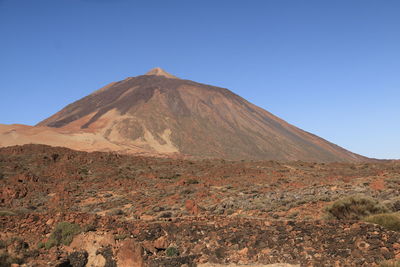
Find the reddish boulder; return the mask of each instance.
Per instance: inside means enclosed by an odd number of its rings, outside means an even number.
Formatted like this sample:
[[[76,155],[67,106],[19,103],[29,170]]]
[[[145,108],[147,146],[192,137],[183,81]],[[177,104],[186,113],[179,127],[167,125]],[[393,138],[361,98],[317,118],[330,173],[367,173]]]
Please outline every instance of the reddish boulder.
[[[117,253],[117,262],[119,267],[144,267],[143,252],[143,247],[132,239],[128,239],[128,240],[123,241]]]

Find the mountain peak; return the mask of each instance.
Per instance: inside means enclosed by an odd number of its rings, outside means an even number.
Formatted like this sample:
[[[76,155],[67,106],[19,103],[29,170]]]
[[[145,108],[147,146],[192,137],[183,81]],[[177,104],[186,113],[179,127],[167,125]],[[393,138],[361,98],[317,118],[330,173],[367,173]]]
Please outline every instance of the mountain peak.
[[[161,68],[159,67],[155,67],[157,68],[154,68],[147,72],[145,75],[149,75],[162,76],[168,78],[172,78],[177,79],[177,77],[167,72]]]
[[[102,89],[69,105],[62,110],[37,125],[58,128],[54,130],[57,136],[68,132],[79,145],[83,139],[82,148],[90,150],[104,150],[134,153],[142,151],[148,153],[175,153],[186,157],[240,159],[302,161],[361,161],[368,160],[291,125],[259,107],[252,104],[229,90],[186,80],[181,80],[159,68],[151,70],[144,76],[110,84]],[[0,146],[5,145],[3,132],[7,131],[8,140],[14,143],[16,133],[9,134],[10,129],[4,130],[0,126]],[[50,142],[46,131],[36,139]],[[75,133],[83,134],[89,139],[75,137]],[[32,141],[31,137],[20,137],[24,140]],[[65,141],[56,141],[65,146]]]

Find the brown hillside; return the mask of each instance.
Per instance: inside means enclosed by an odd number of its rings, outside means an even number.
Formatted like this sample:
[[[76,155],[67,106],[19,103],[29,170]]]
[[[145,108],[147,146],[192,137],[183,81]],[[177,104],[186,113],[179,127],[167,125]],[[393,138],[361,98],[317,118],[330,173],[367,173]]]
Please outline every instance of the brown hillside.
[[[90,132],[125,150],[133,147],[160,153],[178,153],[195,156],[234,159],[265,159],[321,161],[359,161],[367,159],[350,152],[285,122],[268,112],[250,103],[241,97],[226,89],[177,78],[157,67],[145,75],[129,78],[109,85],[67,106],[60,111],[37,125],[62,129],[70,131]]]

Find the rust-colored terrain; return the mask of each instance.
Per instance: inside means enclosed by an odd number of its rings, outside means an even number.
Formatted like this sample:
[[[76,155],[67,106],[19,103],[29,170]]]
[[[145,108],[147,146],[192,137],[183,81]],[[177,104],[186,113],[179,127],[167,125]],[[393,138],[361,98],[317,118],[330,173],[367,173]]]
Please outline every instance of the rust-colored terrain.
[[[400,162],[352,163],[321,163],[262,161],[236,161],[201,159],[176,159],[125,155],[103,152],[81,152],[59,147],[52,147],[41,145],[25,145],[0,149],[0,213],[0,253],[3,266],[12,262],[34,266],[221,266],[234,266],[246,264],[253,266],[266,266],[270,264],[285,263],[291,266],[376,266],[384,260],[400,258],[400,233],[360,220],[336,220],[327,217],[326,206],[349,195],[362,195],[376,200],[395,212],[400,210]],[[66,222],[79,228],[66,243],[52,243],[63,235],[55,229]]]
[[[373,160],[353,153],[291,125],[226,89],[180,79],[156,67],[146,74],[113,83],[71,104],[35,126],[17,125],[0,125],[0,267],[33,266],[82,267],[166,267],[269,266],[274,267],[297,266],[380,266],[386,260],[400,260],[400,162]]]

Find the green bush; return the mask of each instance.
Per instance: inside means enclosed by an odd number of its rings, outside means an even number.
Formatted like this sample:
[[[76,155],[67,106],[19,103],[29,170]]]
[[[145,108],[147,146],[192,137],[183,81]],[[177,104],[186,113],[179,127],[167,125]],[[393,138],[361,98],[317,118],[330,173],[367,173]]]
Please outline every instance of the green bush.
[[[45,244],[46,249],[63,244],[64,245],[69,245],[72,241],[75,235],[79,234],[81,231],[81,229],[79,225],[67,222],[61,222],[56,225],[56,226],[48,241]]]
[[[114,240],[119,240],[117,241],[122,240],[123,240],[127,238],[129,236],[126,234],[118,234],[114,236]]]
[[[115,208],[110,210],[106,213],[108,216],[113,216],[124,215],[124,212],[120,209]]]
[[[7,210],[0,210],[0,216],[13,216],[17,215],[17,214],[11,211]]]
[[[45,248],[48,249],[53,248],[51,247],[55,246],[59,245],[55,239],[50,238],[44,245]]]
[[[400,197],[395,197],[397,198],[393,198],[389,200],[384,201],[383,204],[385,204],[385,206],[389,208],[391,211],[395,212],[400,211]]]
[[[199,181],[196,179],[189,179],[185,182],[188,184],[199,184]]]
[[[383,227],[393,231],[399,231],[400,233],[400,215],[397,213],[385,213],[387,214],[382,214],[372,215],[365,218],[363,219],[367,222],[377,224]]]
[[[9,254],[6,252],[4,252],[0,254],[0,266],[2,267],[11,266],[11,264],[21,264],[23,263],[23,259],[17,258],[18,257],[13,257]]]
[[[95,225],[94,225],[88,224],[90,225],[85,225],[82,230],[82,232],[93,232],[97,230],[95,229],[97,229]]]
[[[79,174],[88,175],[90,171],[86,168],[82,168],[79,170]]]
[[[357,220],[370,215],[389,212],[387,208],[374,199],[364,196],[351,196],[338,200],[326,208],[326,210],[328,217],[341,220]]]
[[[175,247],[168,247],[166,250],[166,256],[170,257],[174,257],[179,255],[179,252],[177,248]]]
[[[45,243],[41,242],[40,241],[37,245],[37,248],[40,249],[45,247]]]

